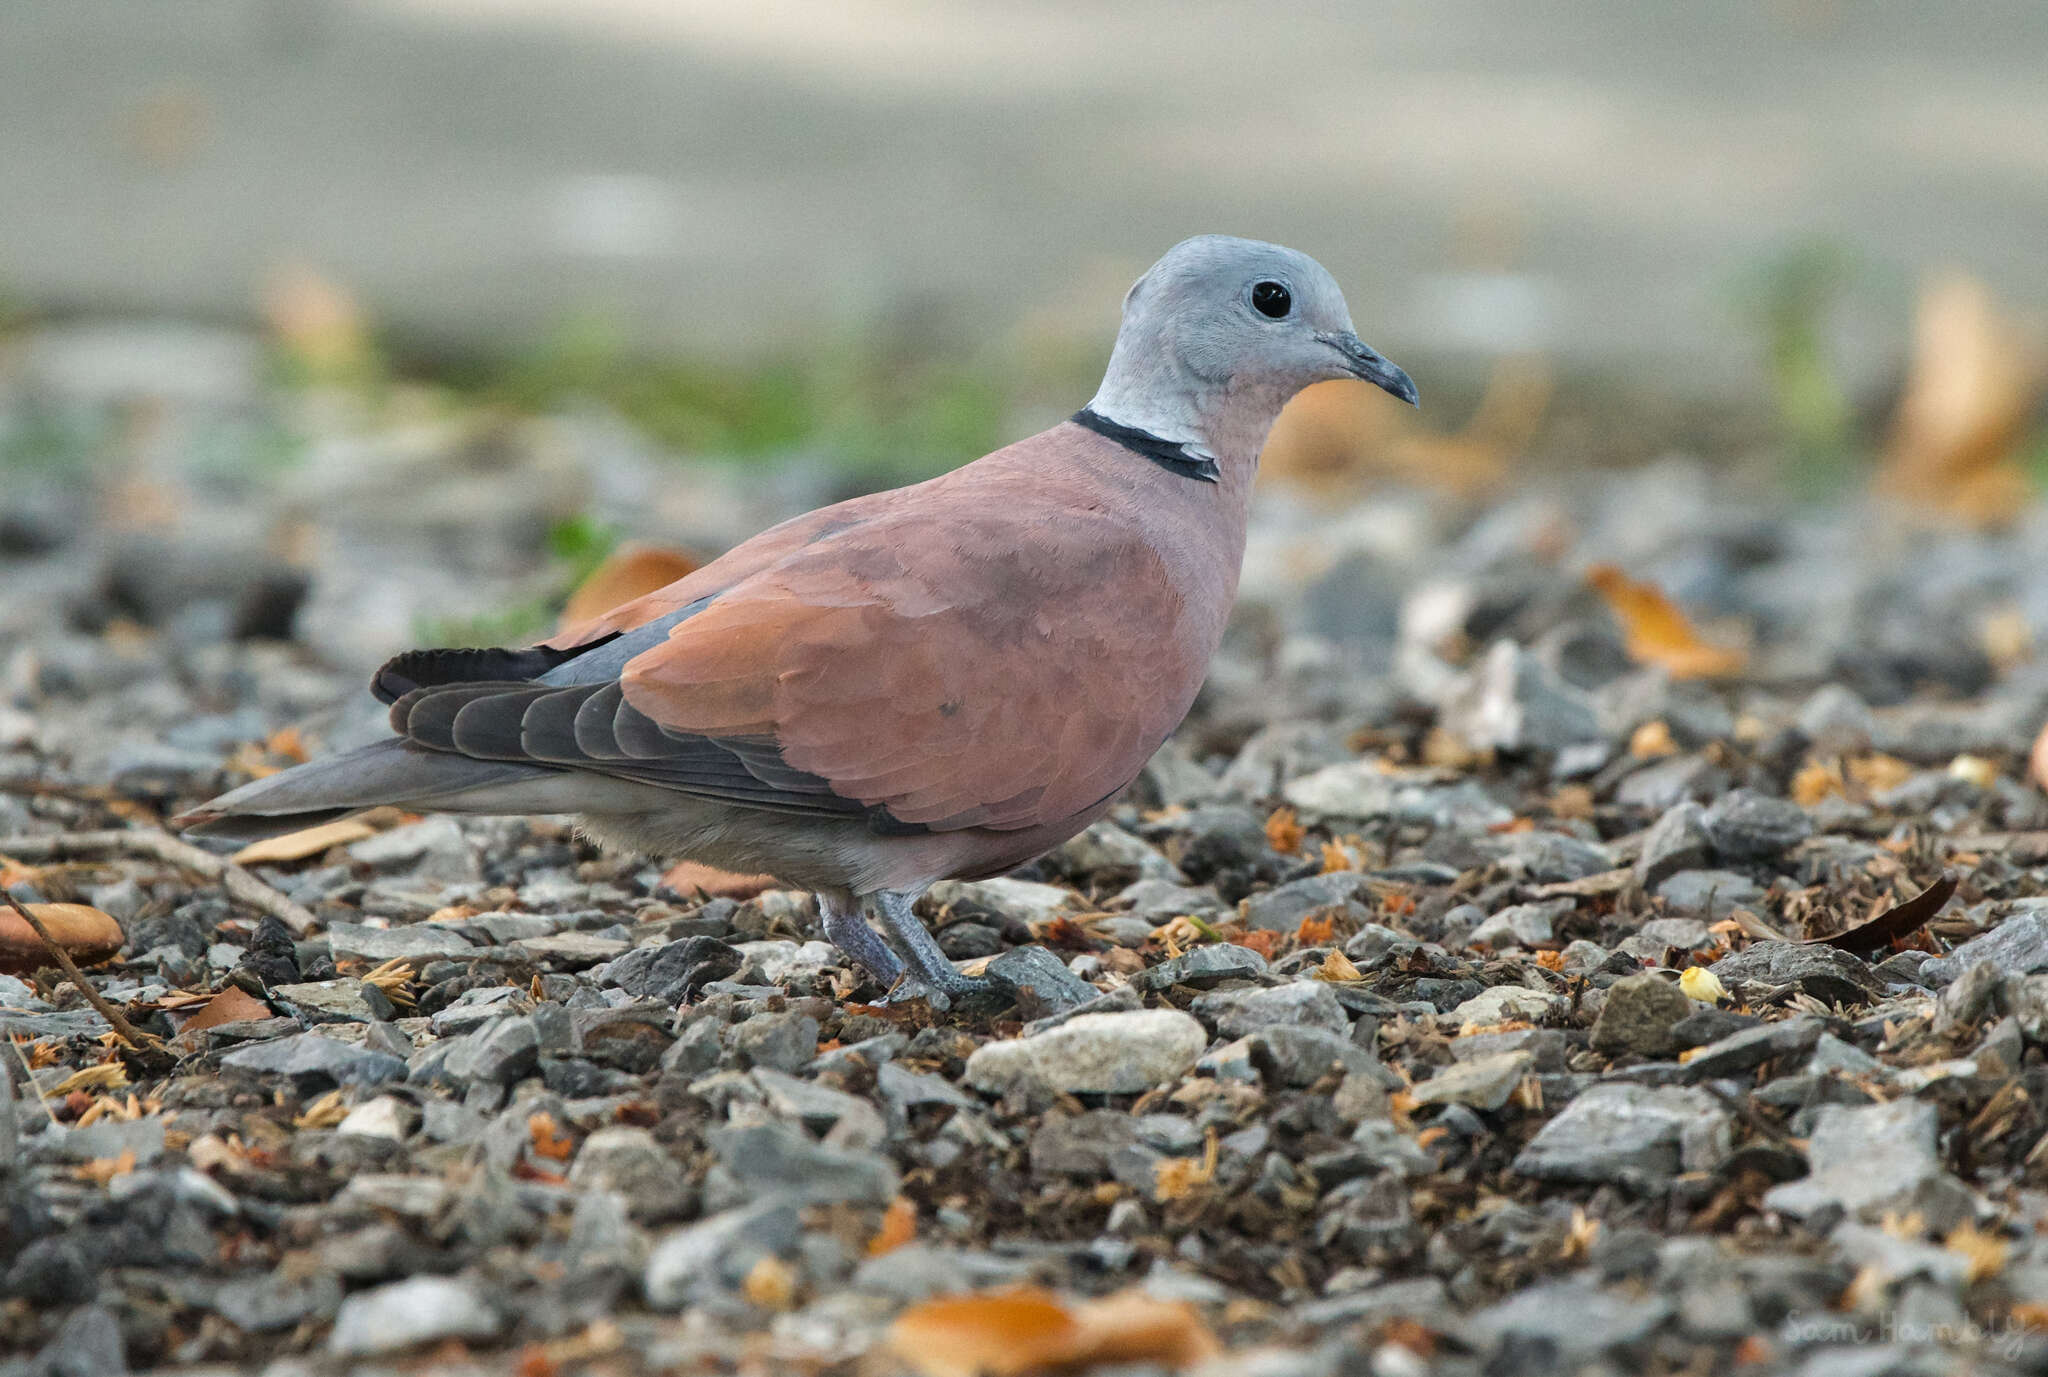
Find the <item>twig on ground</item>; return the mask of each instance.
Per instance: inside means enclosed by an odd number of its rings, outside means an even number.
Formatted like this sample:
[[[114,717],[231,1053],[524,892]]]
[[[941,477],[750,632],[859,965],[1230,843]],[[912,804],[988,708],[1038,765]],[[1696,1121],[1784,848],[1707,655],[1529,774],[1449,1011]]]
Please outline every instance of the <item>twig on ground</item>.
[[[133,1049],[140,1051],[160,1044],[160,1040],[140,1031],[117,1009],[102,996],[77,966],[69,954],[53,937],[37,915],[4,887],[0,887],[0,897],[27,922],[68,977],[94,1008]]]
[[[230,897],[282,921],[301,937],[320,924],[312,912],[234,863],[158,830],[137,828],[4,838],[0,838],[0,854],[24,861],[65,858],[109,852],[145,856],[189,870],[221,883]]]
[[[25,1074],[26,1082],[53,1125],[58,1125],[59,1121],[42,1090],[34,1077],[34,1072],[20,1046],[11,1036],[5,1039],[13,1051]]]

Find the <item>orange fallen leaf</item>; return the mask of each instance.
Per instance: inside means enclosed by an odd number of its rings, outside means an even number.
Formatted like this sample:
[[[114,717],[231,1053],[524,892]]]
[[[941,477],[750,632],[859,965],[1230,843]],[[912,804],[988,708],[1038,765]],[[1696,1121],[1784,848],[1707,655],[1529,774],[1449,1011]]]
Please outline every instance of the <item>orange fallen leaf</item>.
[[[1265,928],[1246,931],[1231,938],[1232,943],[1254,951],[1269,960],[1273,958],[1279,946],[1280,934]]]
[[[750,1302],[761,1309],[782,1310],[789,1307],[796,1294],[797,1273],[790,1263],[771,1253],[760,1258],[747,1274],[742,1283],[743,1292]]]
[[[624,603],[664,587],[694,572],[699,563],[689,554],[673,548],[628,542],[612,553],[573,590],[561,614],[560,629],[566,630],[599,616]]]
[[[132,1149],[124,1149],[117,1157],[93,1159],[73,1169],[72,1175],[77,1179],[104,1187],[115,1177],[132,1173],[136,1164],[136,1155]]]
[[[1183,1368],[1215,1355],[1220,1349],[1213,1335],[1191,1304],[1156,1300],[1137,1290],[1124,1291],[1098,1301],[1072,1305],[1044,1289],[1026,1287],[991,1293],[942,1297],[911,1306],[890,1327],[889,1342],[896,1355],[921,1377],[1011,1377],[1032,1371],[1070,1369],[1094,1363],[1148,1362]]]
[[[1879,481],[1879,489],[1917,511],[1939,513],[1978,528],[2008,525],[2027,507],[2032,488],[2018,458],[2048,374],[2040,341],[2002,313],[1985,283],[1953,270],[1931,279],[1922,290],[1916,317],[1914,350]]]
[[[1737,673],[1746,665],[1747,655],[1739,649],[1713,645],[1701,640],[1688,617],[1652,582],[1633,580],[1613,564],[1596,564],[1586,572],[1587,581],[1610,607],[1623,630],[1627,652],[1636,662],[1663,667],[1675,678],[1725,677]]]
[[[1363,980],[1363,975],[1353,962],[1340,950],[1332,949],[1313,973],[1313,978],[1319,981],[1335,983],[1349,983]]]
[[[1659,718],[1644,723],[1633,732],[1629,745],[1629,754],[1636,759],[1655,759],[1675,754],[1679,749],[1667,723]]]
[[[1341,843],[1335,840],[1328,840],[1322,844],[1320,858],[1322,873],[1332,873],[1352,870],[1357,868],[1352,856]]]
[[[354,843],[375,835],[375,829],[358,819],[343,819],[251,842],[233,854],[232,860],[237,865],[285,864],[322,855],[334,847]]]
[[[1269,845],[1274,851],[1284,854],[1297,854],[1307,833],[1295,810],[1286,806],[1274,810],[1264,822],[1264,831]]]
[[[560,1133],[553,1116],[545,1112],[537,1112],[528,1118],[529,1136],[533,1151],[542,1158],[558,1162],[566,1162],[575,1154],[577,1144],[573,1138]]]
[[[271,1018],[272,1012],[266,1003],[238,988],[230,986],[219,992],[188,1018],[176,1023],[176,1031],[181,1034],[189,1031],[209,1029],[227,1023]]]
[[[917,1209],[915,1203],[906,1197],[898,1196],[885,1209],[879,1229],[866,1246],[869,1256],[878,1256],[888,1253],[913,1241],[916,1233]]]
[[[1305,946],[1325,945],[1335,938],[1335,920],[1330,917],[1319,917],[1311,915],[1300,922],[1294,935],[1296,943]]]

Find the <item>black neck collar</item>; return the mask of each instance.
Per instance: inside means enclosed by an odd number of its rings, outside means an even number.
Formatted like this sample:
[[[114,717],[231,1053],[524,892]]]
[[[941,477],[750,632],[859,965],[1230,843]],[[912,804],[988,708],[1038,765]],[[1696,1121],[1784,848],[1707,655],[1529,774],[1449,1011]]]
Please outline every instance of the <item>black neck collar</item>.
[[[1214,458],[1140,429],[1121,424],[1085,407],[1070,418],[1072,422],[1115,442],[1183,477],[1213,484],[1219,482],[1220,471]]]

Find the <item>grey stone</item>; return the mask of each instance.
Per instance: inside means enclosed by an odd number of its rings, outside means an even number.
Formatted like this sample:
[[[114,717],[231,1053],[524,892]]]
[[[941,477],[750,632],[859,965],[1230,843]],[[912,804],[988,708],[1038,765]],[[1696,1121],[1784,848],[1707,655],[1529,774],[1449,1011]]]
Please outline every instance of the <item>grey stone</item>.
[[[1471,1316],[1464,1327],[1466,1338],[1480,1351],[1503,1352],[1527,1351],[1520,1345],[1533,1345],[1559,1362],[1576,1365],[1612,1351],[1630,1348],[1647,1340],[1670,1316],[1672,1303],[1658,1296],[1641,1297],[1603,1289],[1586,1280],[1577,1278],[1530,1286]]]
[[[1922,980],[1935,986],[1948,984],[1977,962],[1991,960],[1999,970],[2014,976],[2048,971],[2048,898],[2015,901],[2001,922],[1942,957],[1926,961],[1921,968]]]
[[[342,1302],[328,1343],[329,1351],[344,1357],[367,1356],[396,1352],[445,1339],[494,1339],[503,1323],[477,1287],[459,1278],[425,1275],[402,1280],[351,1295]]]
[[[1669,875],[1654,891],[1674,913],[1696,914],[1706,921],[1718,921],[1737,908],[1752,908],[1764,898],[1764,890],[1743,874],[1724,870],[1683,870]]]
[[[114,1315],[101,1306],[93,1305],[77,1309],[66,1319],[48,1345],[37,1355],[32,1370],[34,1377],[123,1377],[128,1371],[122,1331]]]
[[[388,998],[374,987],[354,978],[326,981],[277,985],[269,988],[271,999],[305,1023],[354,1022],[365,1023],[390,1017],[394,1011]]]
[[[1163,990],[1179,984],[1198,989],[1209,989],[1225,981],[1256,979],[1269,969],[1266,959],[1250,948],[1230,943],[1216,942],[1194,947],[1183,954],[1147,968],[1132,976],[1130,983],[1141,990]]]
[[[987,964],[986,973],[1010,984],[1019,991],[1020,1001],[1031,1001],[1033,1017],[1070,1010],[1088,1002],[1102,992],[1075,974],[1053,953],[1043,946],[1036,944],[1008,950]]]
[[[529,1017],[506,1018],[470,1033],[451,1051],[443,1064],[447,1073],[459,1079],[471,1079],[494,1084],[509,1084],[531,1073],[537,1068],[539,1056],[538,1033]]]
[[[1083,910],[1085,905],[1080,895],[1064,887],[1008,878],[977,881],[942,880],[929,889],[931,901],[938,906],[964,912],[981,911],[1031,924]]]
[[[1701,822],[1717,854],[1737,860],[1772,860],[1811,836],[1812,824],[1804,810],[1791,801],[1739,788],[1719,798],[1706,812]]]
[[[886,1159],[873,1153],[849,1151],[813,1142],[803,1131],[776,1122],[715,1129],[707,1137],[721,1165],[750,1196],[779,1195],[804,1204],[846,1203],[886,1205],[900,1188],[896,1168]]]
[[[417,881],[446,884],[480,880],[482,870],[476,853],[453,818],[441,814],[402,826],[350,845],[347,852],[352,860],[386,872],[403,872]]]
[[[231,1323],[248,1333],[266,1333],[290,1329],[307,1319],[324,1320],[336,1314],[344,1298],[340,1280],[331,1274],[315,1272],[304,1276],[282,1269],[258,1276],[234,1278],[222,1284],[213,1296],[212,1308]]]
[[[1764,1023],[1734,1032],[1698,1048],[1685,1064],[1688,1079],[1713,1080],[1742,1075],[1767,1061],[1805,1057],[1815,1045],[1824,1029],[1821,1020],[1810,1016],[1802,1015],[1772,1023]]]
[[[1538,903],[1513,905],[1490,916],[1471,932],[1468,943],[1498,949],[1509,947],[1534,947],[1554,941],[1554,923],[1557,918],[1572,911],[1575,905],[1569,898]]]
[[[1054,853],[1064,873],[1093,878],[1104,875],[1128,876],[1133,880],[1154,879],[1178,884],[1186,881],[1181,871],[1150,845],[1112,822],[1105,820],[1094,823],[1082,833],[1066,842]]]
[[[373,1085],[405,1077],[407,1063],[397,1058],[308,1032],[243,1048],[222,1058],[222,1066],[250,1072],[285,1075],[309,1081],[326,1080],[341,1084]]]
[[[611,1124],[595,1131],[582,1143],[569,1173],[569,1184],[580,1189],[615,1192],[625,1200],[632,1215],[640,1219],[660,1219],[676,1215],[688,1205],[690,1197],[687,1176],[681,1164],[665,1150],[647,1129]]]
[[[738,971],[744,958],[735,947],[711,937],[695,936],[664,944],[638,948],[612,961],[604,971],[595,973],[602,983],[618,986],[636,997],[677,1005],[691,1002],[706,983],[731,977]]]
[[[1569,1010],[1570,1002],[1566,996],[1512,985],[1490,987],[1454,1007],[1446,1017],[1461,1027],[1471,1025],[1486,1026],[1514,1020],[1541,1022],[1561,1017]]]
[[[1567,834],[1548,831],[1531,831],[1494,837],[1487,845],[1498,857],[1505,872],[1533,884],[1557,883],[1580,879],[1615,868],[1614,857],[1606,848]]]
[[[1450,785],[1423,783],[1385,774],[1374,762],[1358,761],[1330,766],[1290,783],[1283,792],[1283,798],[1310,819],[1391,820],[1477,834],[1490,826],[1513,820],[1512,811],[1492,798],[1476,781],[1466,779]]]
[[[1670,756],[1637,770],[1626,777],[1616,789],[1616,801],[1625,806],[1645,809],[1661,814],[1685,800],[1702,800],[1718,794],[1727,785],[1727,773],[1700,755]]]
[[[1277,1024],[1256,1028],[1241,1040],[1255,1066],[1280,1085],[1301,1087],[1315,1084],[1334,1069],[1340,1069],[1348,1076],[1356,1074],[1381,1081],[1389,1087],[1397,1080],[1369,1051],[1342,1035],[1316,1027]]]
[[[776,1196],[709,1216],[663,1237],[651,1250],[643,1275],[643,1291],[648,1304],[657,1310],[672,1311],[696,1301],[737,1287],[762,1258],[792,1252],[802,1232],[795,1201]]]
[[[1710,1170],[1729,1154],[1732,1138],[1729,1113],[1710,1095],[1690,1088],[1598,1083],[1569,1102],[1516,1156],[1512,1170],[1536,1178],[1581,1183],[1613,1182],[1644,1190],[1658,1188],[1679,1172]]]
[[[1528,1051],[1511,1051],[1454,1063],[1411,1088],[1410,1095],[1417,1104],[1453,1104],[1484,1111],[1498,1110],[1504,1104],[1533,1066],[1533,1057]]]
[[[1671,805],[1645,835],[1641,852],[1634,868],[1635,879],[1645,890],[1653,890],[1678,872],[1706,867],[1712,847],[1704,823],[1706,810],[1696,802],[1685,800]]]
[[[1252,896],[1243,905],[1243,918],[1247,927],[1257,930],[1270,930],[1292,933],[1304,919],[1321,910],[1348,905],[1365,881],[1365,877],[1356,871],[1337,871],[1296,880]],[[1361,919],[1370,915],[1361,909],[1359,915]]]
[[[1876,719],[1869,706],[1852,690],[1838,683],[1828,683],[1818,688],[1799,709],[1795,721],[1800,731],[1811,740],[1816,750],[1829,755],[1858,754],[1870,750],[1877,733]]]
[[[459,957],[472,955],[478,950],[473,943],[451,928],[436,924],[420,924],[382,928],[346,923],[334,923],[329,926],[327,933],[329,947],[336,961],[355,959],[377,964],[396,959],[421,961],[439,957]]]
[[[817,1055],[819,1028],[817,1020],[805,1014],[784,1012],[760,1014],[737,1025],[730,1032],[727,1041],[743,1066],[757,1066],[792,1072],[801,1069]]]
[[[1577,743],[1602,740],[1603,731],[1590,696],[1559,677],[1535,656],[1509,641],[1495,642],[1462,686],[1444,705],[1439,718],[1446,729],[1473,748],[1513,752],[1534,751],[1555,752]]]
[[[1313,980],[1298,980],[1274,987],[1218,991],[1199,996],[1190,1007],[1195,1017],[1212,1026],[1225,1038],[1241,1037],[1257,1028],[1278,1024],[1311,1027],[1338,1033],[1348,1032],[1349,1020],[1339,1000],[1326,983]]]
[[[1742,981],[1774,988],[1791,986],[1826,1003],[1852,1005],[1881,994],[1883,987],[1868,965],[1849,953],[1827,944],[1809,944],[1780,941],[1759,941],[1714,963],[1709,970],[1724,983]]]
[[[1608,988],[1606,1000],[1590,1034],[1591,1046],[1608,1054],[1629,1053],[1646,1057],[1665,1057],[1679,1050],[1672,1028],[1692,1012],[1691,1001],[1672,983],[1653,973],[1624,977]]]
[[[1018,1039],[987,1043],[975,1051],[966,1064],[966,1081],[977,1090],[998,1095],[1018,1086],[1037,1087],[1057,1093],[1136,1094],[1176,1080],[1193,1066],[1207,1042],[1207,1034],[1194,1018],[1174,1010],[1141,1010],[1128,1012],[1078,1015],[1049,1030]]]
[[[1837,1209],[1864,1223],[1879,1223],[1884,1215],[1918,1211],[1929,1229],[1942,1234],[1969,1216],[1973,1205],[1967,1188],[1947,1173],[1937,1150],[1938,1112],[1934,1104],[1906,1099],[1865,1106],[1822,1105],[1808,1139],[1809,1176],[1773,1187],[1764,1198],[1766,1207],[1803,1220]]]

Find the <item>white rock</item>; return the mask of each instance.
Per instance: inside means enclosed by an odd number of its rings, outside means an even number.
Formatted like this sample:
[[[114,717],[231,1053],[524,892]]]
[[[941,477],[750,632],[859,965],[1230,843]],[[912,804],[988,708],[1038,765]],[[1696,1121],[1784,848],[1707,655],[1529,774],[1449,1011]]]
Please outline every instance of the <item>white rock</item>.
[[[391,1096],[380,1096],[355,1107],[335,1129],[339,1134],[383,1138],[398,1142],[405,1141],[418,1121],[418,1111],[407,1103]]]
[[[1495,1024],[1512,1020],[1523,1020],[1538,1023],[1563,1015],[1570,1008],[1567,997],[1515,986],[1498,986],[1489,988],[1458,1006],[1445,1018],[1458,1026]]]
[[[1201,1024],[1190,1015],[1172,1010],[1137,1011],[1081,1015],[1035,1036],[984,1045],[970,1057],[965,1071],[970,1086],[997,1095],[1026,1082],[1064,1093],[1135,1094],[1172,1082],[1191,1069],[1209,1040]]]
[[[500,1319],[474,1286],[454,1278],[421,1275],[350,1296],[341,1304],[329,1342],[330,1352],[348,1357],[389,1353],[448,1338],[483,1339],[494,1337],[500,1330]]]
[[[1005,878],[982,881],[942,881],[932,886],[929,892],[934,902],[943,905],[967,902],[1028,923],[1042,921],[1061,913],[1079,911],[1085,907],[1080,895],[1063,887]]]

